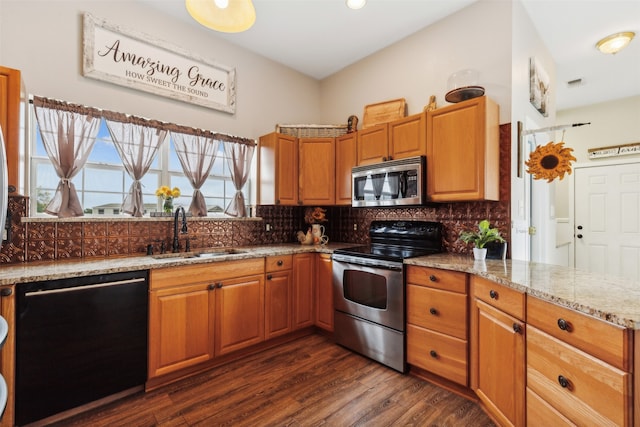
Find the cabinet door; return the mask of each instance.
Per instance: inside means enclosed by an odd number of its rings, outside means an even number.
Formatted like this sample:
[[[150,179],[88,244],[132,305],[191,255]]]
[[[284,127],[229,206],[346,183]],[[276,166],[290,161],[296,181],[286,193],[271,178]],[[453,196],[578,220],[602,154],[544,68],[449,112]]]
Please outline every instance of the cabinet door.
[[[272,272],[266,274],[265,289],[265,339],[269,339],[290,332],[292,327],[291,313],[292,291],[292,270]]]
[[[358,155],[357,160],[358,165],[365,165],[382,162],[388,160],[388,124],[382,124],[360,130],[358,133],[357,150]]]
[[[314,205],[318,204],[327,205],[333,205],[335,202],[335,138],[299,138],[299,187],[300,199],[303,205]]]
[[[0,66],[0,127],[2,130],[6,147],[7,171],[8,184],[18,188],[19,181],[20,135],[20,111],[22,99],[22,88],[21,71]]]
[[[264,205],[297,205],[299,200],[298,195],[298,159],[297,138],[277,133],[271,133],[260,137],[258,151],[258,176],[257,203]]]
[[[294,259],[293,272],[294,276],[293,285],[293,326],[294,330],[314,325],[314,289],[313,285],[314,275],[314,258],[315,254],[311,253],[304,254],[298,254],[294,255]]]
[[[499,118],[497,105],[484,97],[479,97],[427,113],[427,193],[430,201],[454,201],[499,200]]]
[[[15,374],[15,307],[15,285],[0,286],[0,314],[6,319],[8,326],[8,330],[6,338],[0,352],[0,372],[5,379],[8,391],[6,405],[4,412],[0,421],[0,426],[14,426],[14,396],[15,384],[14,380]]]
[[[222,355],[264,341],[264,275],[255,275],[234,279],[225,280],[217,283],[216,296],[216,325],[215,348],[217,355]]]
[[[180,287],[150,291],[149,344],[148,377],[152,378],[209,360],[214,357],[214,330],[215,292],[208,282]]]
[[[474,360],[472,375],[472,387],[488,409],[501,425],[518,426],[523,426],[525,421],[525,348],[524,323],[515,318],[508,315],[476,298],[473,304],[473,310],[474,322],[472,326],[472,352],[471,359]]]
[[[426,118],[426,113],[422,113],[397,120],[389,123],[389,145],[390,159],[396,160],[415,156],[426,155],[426,130],[425,126]]]
[[[316,311],[315,324],[319,327],[332,332],[334,328],[333,286],[332,265],[331,255],[327,254],[319,254],[316,256],[315,275],[316,297]]]
[[[335,189],[335,205],[351,205],[352,201],[352,169],[357,163],[357,133],[353,132],[336,138],[336,166]]]

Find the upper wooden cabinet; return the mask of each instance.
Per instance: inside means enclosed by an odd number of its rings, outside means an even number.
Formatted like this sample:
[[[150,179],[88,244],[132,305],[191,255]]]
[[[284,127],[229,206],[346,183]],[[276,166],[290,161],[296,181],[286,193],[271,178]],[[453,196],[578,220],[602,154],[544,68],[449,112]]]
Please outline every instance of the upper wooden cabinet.
[[[335,205],[351,205],[352,201],[352,169],[357,163],[357,137],[358,133],[352,132],[336,138],[335,149],[336,153],[335,180]]]
[[[274,132],[263,136],[259,138],[258,157],[258,169],[257,204],[262,205],[298,205],[299,200],[298,189],[298,141],[295,137]]]
[[[22,84],[21,75],[20,71],[13,69],[0,66],[0,122],[6,147],[7,169],[8,184],[13,186],[19,189],[19,181],[20,167],[19,163],[20,151],[20,110],[24,92]]]
[[[499,106],[488,98],[483,96],[438,109],[427,113],[426,120],[427,148],[427,196],[430,201],[438,202],[459,201],[499,200]]]
[[[426,154],[425,113],[421,113],[358,131],[358,165],[364,165],[417,156]]]
[[[324,137],[322,138],[301,138],[298,140],[299,152],[299,168],[298,166],[300,204],[307,205],[333,205],[335,202],[335,169],[336,165],[335,144],[335,138],[331,137]]]

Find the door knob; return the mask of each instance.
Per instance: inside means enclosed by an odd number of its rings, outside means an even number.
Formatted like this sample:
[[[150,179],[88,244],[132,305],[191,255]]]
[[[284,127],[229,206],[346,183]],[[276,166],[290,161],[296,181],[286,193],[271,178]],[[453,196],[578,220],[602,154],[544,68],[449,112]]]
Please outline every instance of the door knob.
[[[583,235],[582,234],[578,234],[575,236],[579,239],[583,238]]]
[[[577,227],[578,230],[582,230],[583,228],[583,226],[579,225]]]

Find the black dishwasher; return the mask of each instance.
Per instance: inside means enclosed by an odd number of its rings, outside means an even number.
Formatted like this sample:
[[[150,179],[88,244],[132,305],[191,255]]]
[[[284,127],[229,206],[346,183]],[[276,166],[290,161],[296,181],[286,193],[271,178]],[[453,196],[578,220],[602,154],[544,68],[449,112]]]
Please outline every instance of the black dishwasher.
[[[144,270],[20,284],[16,286],[17,315],[16,320],[16,425],[27,424],[106,397],[141,386],[146,381],[147,361],[148,284],[148,273]]]

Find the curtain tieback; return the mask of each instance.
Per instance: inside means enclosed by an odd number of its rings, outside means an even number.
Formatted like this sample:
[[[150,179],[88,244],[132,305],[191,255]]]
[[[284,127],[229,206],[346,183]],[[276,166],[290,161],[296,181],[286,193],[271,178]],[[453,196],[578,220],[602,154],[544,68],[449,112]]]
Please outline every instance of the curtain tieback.
[[[66,178],[61,178],[60,180],[61,184],[66,185],[68,187],[70,187],[71,182],[70,179]]]

